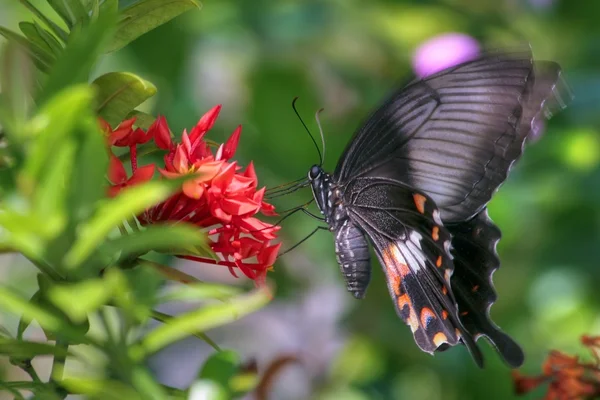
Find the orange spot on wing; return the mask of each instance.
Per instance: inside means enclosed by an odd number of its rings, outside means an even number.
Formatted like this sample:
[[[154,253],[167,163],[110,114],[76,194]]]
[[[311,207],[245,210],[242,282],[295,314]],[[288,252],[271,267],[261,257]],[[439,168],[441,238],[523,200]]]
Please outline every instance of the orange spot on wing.
[[[455,333],[457,338],[461,338],[462,335],[461,334],[460,330],[457,328],[455,328]]]
[[[419,322],[412,304],[412,302],[407,293],[397,298],[397,306],[401,313],[405,306],[409,306],[409,315],[407,319],[406,318],[406,322],[410,327],[413,334],[419,327]]]
[[[382,257],[387,268],[394,266],[397,272],[400,276],[402,278],[411,273],[411,269],[407,266],[406,261],[402,255],[396,244],[392,243],[388,247],[384,249],[382,253]]]
[[[479,287],[479,285],[475,285],[472,289],[472,291],[473,293],[478,291]]]
[[[419,213],[424,214],[425,210],[425,207],[426,197],[420,194],[416,193],[412,195],[417,209]]]
[[[392,288],[397,297],[398,296],[400,295],[400,289],[402,280],[400,276],[392,266],[386,266],[386,273],[389,284]]]
[[[468,311],[465,311],[460,313],[461,316],[464,316],[468,315]]]
[[[442,286],[442,293],[445,295],[447,295],[448,291],[446,286]]]
[[[439,332],[435,334],[433,338],[433,342],[436,346],[440,347],[439,346],[448,340],[445,334],[441,332]]]
[[[442,313],[442,317],[444,320],[447,319],[448,316],[448,312],[445,310],[443,310]]]
[[[439,240],[439,228],[438,226],[434,226],[432,230],[432,237],[435,241]]]
[[[442,263],[442,257],[441,255],[439,256],[438,257],[436,261],[436,267],[439,267],[437,268],[441,267]]]
[[[398,297],[397,299],[397,303],[399,310],[401,310],[407,305],[410,307],[412,307],[412,303],[410,298],[407,293],[403,295]]]
[[[429,319],[431,319],[436,318],[434,313],[433,312],[430,308],[424,307],[421,311],[421,325],[425,327],[427,326],[427,323]]]

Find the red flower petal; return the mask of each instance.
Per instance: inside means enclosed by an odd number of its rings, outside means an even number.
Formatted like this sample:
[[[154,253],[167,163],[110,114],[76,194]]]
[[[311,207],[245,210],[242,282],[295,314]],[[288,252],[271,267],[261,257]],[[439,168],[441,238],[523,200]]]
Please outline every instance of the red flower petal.
[[[232,134],[225,144],[223,148],[222,159],[227,160],[233,157],[236,151],[239,141],[242,127],[239,125]]]
[[[130,146],[128,138],[132,133],[133,131],[132,127],[136,120],[136,116],[120,123],[118,127],[110,133],[109,140],[109,144],[114,146],[121,147],[128,147]]]
[[[253,214],[257,212],[259,208],[258,204],[249,199],[241,197],[234,198],[225,198],[221,200],[221,206],[223,210],[227,213],[231,215],[239,216],[244,215],[251,213]]]
[[[156,144],[159,148],[167,150],[172,149],[173,145],[169,128],[166,120],[164,116],[159,116],[153,123],[148,130],[148,132],[152,132]]]
[[[197,141],[201,140],[205,133],[212,128],[218,116],[222,106],[221,105],[217,105],[203,115],[197,124],[190,133],[190,140],[192,144],[196,145]]]
[[[274,245],[265,248],[262,252],[258,254],[257,258],[260,264],[269,267],[273,265],[277,258],[277,255],[282,244],[283,243],[278,243]]]
[[[183,193],[188,197],[194,199],[200,199],[204,193],[204,185],[197,180],[191,180],[186,181],[183,185]]]
[[[111,183],[116,184],[124,183],[127,179],[127,173],[121,161],[115,156],[111,154],[109,164],[108,178]]]
[[[139,167],[129,180],[128,183],[129,185],[133,185],[145,182],[151,180],[154,174],[155,168],[155,164],[150,164],[142,167]]]

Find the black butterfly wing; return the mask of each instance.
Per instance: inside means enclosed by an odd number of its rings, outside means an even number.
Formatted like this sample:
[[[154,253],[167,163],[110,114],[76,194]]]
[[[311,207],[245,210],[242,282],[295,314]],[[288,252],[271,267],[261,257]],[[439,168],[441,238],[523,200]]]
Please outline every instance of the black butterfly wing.
[[[344,204],[351,222],[365,232],[373,244],[386,276],[389,291],[394,301],[398,315],[410,326],[417,344],[422,350],[431,353],[462,342],[466,345],[478,365],[482,366],[483,358],[470,333],[460,321],[458,306],[451,287],[451,278],[454,268],[451,253],[451,235],[440,219],[439,211],[430,197],[399,182],[383,179],[357,178],[344,189]]]
[[[452,289],[457,301],[462,323],[475,340],[482,336],[488,338],[509,365],[514,368],[520,367],[524,360],[524,355],[520,347],[494,324],[490,317],[490,308],[497,298],[492,279],[492,274],[501,266],[496,250],[496,245],[501,236],[501,231],[493,224],[485,209],[475,217],[468,221],[458,224],[446,225],[452,236],[452,240],[455,269],[451,280],[452,284]]]
[[[512,164],[520,155],[527,136],[542,117],[549,117],[552,111],[565,105],[561,94],[566,87],[560,81],[560,66],[551,62],[533,62],[530,51],[510,53],[489,53],[476,60],[446,70],[422,80],[414,81],[395,94],[369,118],[363,127],[357,132],[342,156],[334,174],[334,180],[342,184],[357,176],[373,176],[397,179],[428,194],[438,206],[445,221],[460,221],[474,216],[483,208],[499,185],[504,181]]]

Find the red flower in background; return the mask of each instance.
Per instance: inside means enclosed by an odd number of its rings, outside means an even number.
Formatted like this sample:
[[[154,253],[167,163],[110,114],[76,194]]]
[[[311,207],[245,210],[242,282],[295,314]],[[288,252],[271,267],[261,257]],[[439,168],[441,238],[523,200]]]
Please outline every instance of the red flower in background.
[[[180,143],[173,142],[165,117],[159,117],[148,130],[133,129],[134,119],[123,121],[114,131],[105,123],[103,123],[108,143],[115,146],[129,147],[132,175],[128,178],[123,165],[115,156],[111,156],[109,179],[113,185],[109,188],[109,195],[113,196],[126,187],[151,179],[155,168],[153,164],[137,168],[137,146],[153,139],[158,148],[167,150],[164,160],[164,168],[158,168],[161,175],[167,179],[190,175],[190,179],[184,183],[180,192],[138,216],[139,223],[146,225],[161,222],[187,222],[207,231],[211,239],[210,247],[221,257],[220,261],[192,256],[180,256],[186,259],[227,266],[235,277],[236,268],[259,284],[264,283],[267,271],[276,259],[280,244],[272,244],[279,227],[262,221],[254,216],[259,213],[266,215],[276,215],[273,206],[263,201],[265,188],[258,189],[257,177],[252,162],[244,169],[235,162],[228,161],[235,155],[241,132],[241,126],[237,127],[228,140],[214,152],[203,138],[215,123],[222,106],[218,105],[206,113],[189,133],[184,130]]]
[[[595,399],[600,397],[600,337],[594,337],[582,336],[582,342],[591,352],[594,362],[588,363],[583,362],[576,356],[570,356],[558,351],[551,351],[544,363],[541,375],[530,377],[522,375],[517,371],[512,372],[516,394],[525,394],[548,382],[548,390],[544,398],[546,400],[580,400]]]

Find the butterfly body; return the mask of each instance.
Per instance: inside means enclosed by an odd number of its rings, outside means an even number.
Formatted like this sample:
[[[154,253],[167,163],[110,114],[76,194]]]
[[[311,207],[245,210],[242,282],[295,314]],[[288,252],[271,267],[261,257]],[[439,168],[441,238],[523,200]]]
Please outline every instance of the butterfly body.
[[[431,353],[462,343],[466,346],[478,365],[483,365],[483,357],[475,341],[483,335],[494,345],[508,364],[515,367],[522,363],[524,356],[518,345],[492,322],[488,311],[497,298],[490,276],[500,265],[495,248],[501,233],[487,215],[486,204],[507,176],[510,168],[520,155],[527,137],[543,117],[566,103],[560,94],[560,69],[556,63],[534,61],[528,51],[517,53],[490,53],[470,62],[448,69],[423,80],[414,81],[395,94],[371,115],[349,144],[332,175],[324,172],[321,166],[313,166],[308,175],[315,200],[334,238],[337,259],[349,291],[357,298],[364,298],[371,274],[369,244],[373,247],[383,269],[398,314],[410,328],[417,344],[422,350]]]

